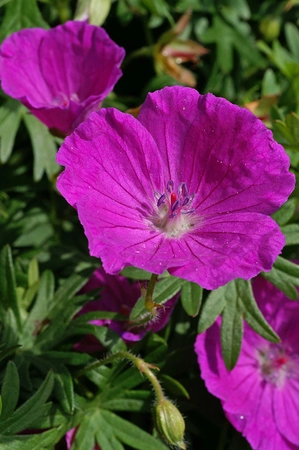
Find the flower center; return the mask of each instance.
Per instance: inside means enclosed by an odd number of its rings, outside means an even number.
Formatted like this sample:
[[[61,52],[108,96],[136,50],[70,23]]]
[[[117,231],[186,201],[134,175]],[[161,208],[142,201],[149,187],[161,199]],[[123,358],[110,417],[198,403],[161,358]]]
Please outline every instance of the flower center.
[[[70,98],[64,93],[63,92],[59,92],[58,94],[53,100],[52,104],[56,106],[68,107],[71,100],[78,103],[80,102],[78,95],[76,93],[72,93],[70,96]]]
[[[279,387],[282,387],[286,378],[292,377],[298,370],[299,357],[292,350],[286,346],[282,344],[270,344],[267,349],[260,349],[258,355],[259,367],[262,378],[266,381]]]
[[[164,193],[156,192],[154,194],[156,202],[154,206],[154,213],[150,219],[153,225],[157,228],[164,231],[168,237],[179,237],[195,225],[195,217],[191,215],[194,211],[191,207],[195,194],[189,195],[187,186],[185,182],[180,183],[176,192],[173,180],[169,180],[166,186]]]

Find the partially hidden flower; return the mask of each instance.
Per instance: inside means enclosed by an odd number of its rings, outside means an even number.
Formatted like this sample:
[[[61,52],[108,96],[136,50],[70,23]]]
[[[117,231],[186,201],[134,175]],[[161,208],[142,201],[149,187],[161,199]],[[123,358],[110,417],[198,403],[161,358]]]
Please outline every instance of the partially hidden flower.
[[[298,328],[299,318],[299,303],[290,301],[285,295],[263,278],[259,277],[253,281],[253,288],[256,299],[265,317],[281,338],[281,343],[270,343],[257,334],[246,324],[240,357],[234,369],[230,373],[226,368],[221,356],[220,341],[220,319],[205,332],[197,337],[195,348],[197,354],[202,376],[209,391],[221,400],[226,415],[235,428],[245,436],[254,450],[294,450],[299,448],[299,332]]]
[[[69,203],[76,208],[87,237],[91,255],[102,258],[104,269],[111,274],[116,274],[126,266],[135,266],[157,274],[168,270],[170,274],[195,282],[208,289],[214,289],[237,277],[250,279],[261,271],[269,271],[284,245],[285,239],[278,226],[269,216],[285,202],[294,187],[294,176],[289,173],[289,159],[282,146],[274,141],[271,132],[250,112],[211,94],[201,95],[194,89],[173,85],[148,95],[137,118],[112,108],[104,109],[94,113],[65,140],[58,153],[57,162],[66,167],[58,180],[57,187]]]
[[[107,274],[103,268],[99,268],[93,274],[88,282],[82,290],[82,292],[86,292],[100,288],[99,299],[87,303],[79,312],[80,315],[91,312],[100,311],[117,312],[129,318],[129,316],[133,307],[140,296],[140,290],[139,283],[135,282],[131,285],[125,277],[118,275],[116,276]],[[134,324],[129,321],[120,321],[107,319],[99,320],[91,320],[89,323],[100,326],[107,326],[123,338],[126,343],[138,341],[143,338],[148,331],[157,332],[163,328],[167,323],[177,300],[177,295],[164,304],[157,312],[157,316],[148,322],[142,325]],[[102,348],[96,338],[91,335],[88,335],[75,345],[76,350],[80,351],[91,352],[97,351]]]
[[[110,92],[122,74],[120,66],[125,54],[124,50],[111,40],[104,29],[91,25],[86,22],[70,21],[49,30],[34,28],[24,29],[14,33],[5,39],[0,48],[0,75],[2,88],[6,94],[21,101],[34,115],[51,129],[64,135],[68,134],[92,112],[98,109],[104,99]]]
[[[154,58],[156,67],[158,72],[164,72],[182,84],[193,87],[197,84],[195,77],[191,71],[182,66],[183,63],[190,62],[196,65],[199,61],[201,56],[207,54],[209,51],[197,42],[189,39],[182,39],[180,36],[188,25],[191,17],[191,11],[187,11],[178,21],[171,30],[163,34],[154,47]]]

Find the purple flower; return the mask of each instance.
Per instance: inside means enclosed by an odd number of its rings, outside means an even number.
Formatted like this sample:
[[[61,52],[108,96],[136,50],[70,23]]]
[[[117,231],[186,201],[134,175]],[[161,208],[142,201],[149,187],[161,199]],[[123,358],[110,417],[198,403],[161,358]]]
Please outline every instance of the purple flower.
[[[103,29],[83,22],[75,21],[71,21],[50,30],[38,28],[24,29],[12,34],[2,43],[0,51],[0,76],[3,90],[7,94],[21,101],[35,116],[49,127],[57,130],[64,134],[68,134],[92,112],[99,108],[103,100],[113,88],[121,75],[120,65],[124,57],[124,49],[115,44]]]
[[[123,276],[116,276],[107,274],[103,268],[99,268],[93,274],[88,282],[82,290],[84,292],[96,289],[101,289],[98,300],[95,300],[88,303],[80,310],[79,315],[95,311],[101,311],[116,312],[128,317],[133,307],[141,294],[139,284],[136,282],[132,284]],[[105,325],[120,335],[125,342],[132,342],[139,341],[149,331],[157,332],[165,326],[172,312],[178,297],[177,296],[167,301],[157,312],[157,316],[151,321],[143,326],[134,326],[128,321],[116,321],[108,319],[102,320],[91,320],[89,323],[100,326]],[[87,352],[99,351],[100,345],[96,338],[91,335],[85,337],[75,346],[76,350]]]
[[[273,140],[271,132],[250,112],[211,94],[203,95],[190,88],[173,86],[148,95],[137,118],[108,107],[91,115],[63,144],[58,154],[58,162],[66,168],[59,178],[57,186],[62,194],[77,210],[89,242],[90,254],[102,258],[105,271],[112,274],[118,273],[124,266],[132,265],[160,275],[166,268],[171,274],[195,282],[208,289],[214,289],[237,277],[249,279],[263,270],[269,271],[282,248],[285,240],[276,223],[268,216],[280,207],[294,188],[294,176],[288,172],[289,159],[283,148]]]
[[[283,450],[290,449],[294,450],[299,448],[299,332],[298,326],[299,320],[299,303],[290,301],[282,292],[261,277],[253,280],[253,288],[256,299],[265,317],[281,338],[281,343],[270,343],[257,334],[246,324],[240,357],[234,369],[230,372],[226,369],[221,355],[219,325],[219,320],[204,333],[198,336],[195,346],[202,377],[205,381],[207,388],[212,394],[221,399],[223,407],[227,417],[237,430],[241,431],[249,442],[253,449],[264,450]]]

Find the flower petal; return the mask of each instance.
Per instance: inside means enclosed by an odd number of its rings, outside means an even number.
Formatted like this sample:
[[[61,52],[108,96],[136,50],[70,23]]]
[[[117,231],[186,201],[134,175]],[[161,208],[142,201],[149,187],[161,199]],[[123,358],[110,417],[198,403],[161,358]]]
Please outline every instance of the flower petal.
[[[276,389],[274,395],[274,413],[277,426],[281,433],[289,440],[293,443],[299,446],[299,429],[298,425],[299,409],[298,399],[299,393],[299,364],[296,368],[297,375],[297,379],[285,379],[285,385],[280,389]]]
[[[2,87],[5,92],[15,98],[19,99],[30,111],[50,128],[54,128],[64,133],[68,134],[93,111],[99,108],[102,101],[112,89],[121,75],[120,65],[124,56],[124,50],[114,43],[103,29],[81,21],[70,21],[49,30],[45,30],[37,28],[27,29],[14,33],[3,42],[0,52],[0,70]]]
[[[202,224],[198,225],[195,230],[185,235],[181,240],[181,247],[185,247],[186,264],[176,268],[169,268],[172,274],[195,282],[208,289],[214,289],[225,284],[235,278],[251,279],[263,270],[266,271],[270,270],[277,256],[283,248],[285,240],[276,223],[270,218],[261,214],[251,213],[234,213],[236,214],[217,215],[203,220]],[[189,261],[186,257],[189,252]]]
[[[243,211],[270,214],[281,206],[294,188],[294,176],[289,173],[289,159],[282,146],[274,141],[271,133],[258,118],[246,109],[242,109],[222,98],[218,98],[211,94],[202,96],[192,89],[178,86],[164,89],[148,95],[140,111],[138,119],[148,130],[155,140],[166,160],[168,167],[168,179],[173,179],[176,183],[187,182],[190,192],[196,193],[194,204],[200,214],[211,214]]]

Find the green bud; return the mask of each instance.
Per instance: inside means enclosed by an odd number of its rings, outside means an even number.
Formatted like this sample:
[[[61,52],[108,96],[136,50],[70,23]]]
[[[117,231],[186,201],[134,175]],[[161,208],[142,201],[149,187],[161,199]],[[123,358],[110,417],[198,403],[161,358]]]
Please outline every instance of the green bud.
[[[263,35],[264,39],[269,42],[273,41],[275,39],[279,36],[280,33],[281,21],[279,17],[266,16],[260,23],[260,30]]]
[[[165,440],[167,444],[177,447],[181,449],[186,449],[183,439],[184,438],[185,424],[184,420],[180,412],[175,405],[165,398],[163,398],[155,405],[154,410],[154,418],[155,426],[157,430],[161,437]]]
[[[111,0],[78,0],[77,6],[75,14],[75,20],[83,21],[86,20],[91,24],[99,26],[102,25],[109,13],[111,5]]]

